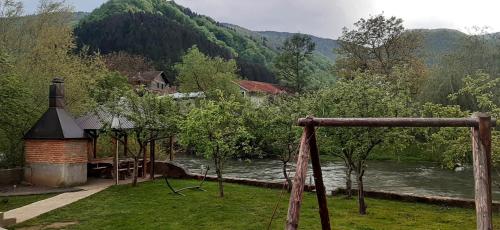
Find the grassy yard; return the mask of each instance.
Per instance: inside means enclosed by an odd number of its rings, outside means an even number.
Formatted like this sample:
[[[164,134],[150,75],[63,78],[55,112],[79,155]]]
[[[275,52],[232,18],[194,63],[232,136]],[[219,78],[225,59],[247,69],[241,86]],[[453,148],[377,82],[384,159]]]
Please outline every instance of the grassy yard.
[[[225,197],[221,199],[217,197],[217,190],[216,183],[208,182],[204,185],[208,192],[194,191],[185,191],[186,196],[171,195],[161,179],[154,182],[141,183],[138,187],[122,186],[115,186],[92,196],[14,227],[19,228],[36,226],[40,227],[53,226],[58,224],[66,229],[260,229],[266,229],[281,190],[266,189],[232,184],[225,184]],[[475,229],[475,215],[472,209],[449,208],[431,205],[371,199],[367,199],[368,205],[368,216],[358,216],[355,200],[346,200],[342,198],[329,198],[328,202],[333,229]],[[305,193],[300,220],[300,229],[321,229],[315,194]],[[272,229],[283,229],[289,195],[285,193],[279,204],[278,214],[272,225]],[[173,185],[178,188],[199,183],[191,180],[172,180]],[[500,226],[500,216],[496,213],[494,217],[494,226]]]
[[[32,195],[22,196],[4,197],[0,197],[0,212],[4,212],[20,207],[24,206],[31,203],[51,197],[57,194],[44,194],[42,195]]]

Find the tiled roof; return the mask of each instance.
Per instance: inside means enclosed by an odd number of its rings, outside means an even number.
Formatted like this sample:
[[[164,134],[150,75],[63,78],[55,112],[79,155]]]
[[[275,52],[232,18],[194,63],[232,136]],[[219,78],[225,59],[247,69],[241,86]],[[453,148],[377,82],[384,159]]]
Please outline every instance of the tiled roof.
[[[117,129],[121,130],[128,129],[134,129],[134,124],[130,121],[125,118],[121,117],[116,117],[112,115],[108,112],[101,110],[97,112],[91,112],[77,119],[76,118],[76,122],[81,129],[86,130],[98,130],[103,129],[106,124],[111,126],[112,129]]]
[[[270,94],[278,94],[287,93],[287,91],[285,88],[278,85],[264,82],[253,81],[247,80],[237,80],[236,83],[243,89],[248,92],[254,92]]]

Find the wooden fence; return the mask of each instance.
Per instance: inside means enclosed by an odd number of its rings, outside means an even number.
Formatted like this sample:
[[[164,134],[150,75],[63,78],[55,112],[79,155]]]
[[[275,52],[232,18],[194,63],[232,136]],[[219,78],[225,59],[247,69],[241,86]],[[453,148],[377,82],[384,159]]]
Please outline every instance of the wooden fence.
[[[478,230],[492,230],[492,201],[491,178],[491,128],[496,126],[496,120],[492,119],[488,114],[482,113],[476,113],[470,118],[317,118],[309,117],[299,119],[298,125],[305,127],[301,139],[297,165],[290,197],[287,219],[285,229],[293,230],[298,228],[300,210],[303,194],[309,158],[310,156],[312,165],[321,222],[322,230],[331,229],[326,197],[325,187],[323,182],[315,131],[315,126],[338,127],[471,127],[474,176],[475,186],[475,205]]]

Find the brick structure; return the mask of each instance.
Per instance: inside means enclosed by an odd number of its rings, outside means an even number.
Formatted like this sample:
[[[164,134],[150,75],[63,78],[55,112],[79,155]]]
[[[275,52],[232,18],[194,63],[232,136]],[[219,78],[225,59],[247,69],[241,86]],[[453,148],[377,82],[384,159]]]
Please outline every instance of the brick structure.
[[[25,141],[25,159],[24,180],[28,183],[53,187],[57,187],[72,186],[86,183],[87,179],[87,168],[89,139],[81,128],[76,123],[72,117],[64,110],[64,83],[62,79],[55,78],[50,86],[49,103],[49,108],[46,112],[37,122],[24,137]]]

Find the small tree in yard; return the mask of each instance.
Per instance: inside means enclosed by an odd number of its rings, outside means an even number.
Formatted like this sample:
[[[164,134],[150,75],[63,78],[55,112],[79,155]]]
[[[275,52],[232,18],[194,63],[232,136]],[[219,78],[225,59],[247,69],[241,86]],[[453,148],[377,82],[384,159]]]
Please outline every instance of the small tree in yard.
[[[392,84],[389,84],[383,80],[383,76],[358,73],[352,80],[340,80],[333,88],[322,91],[317,98],[316,110],[316,114],[322,117],[388,117],[407,116],[409,113],[407,107],[410,100],[409,92],[401,91],[396,98],[393,93]],[[406,133],[405,129],[373,128],[324,128],[320,129],[319,136],[321,142],[325,142],[329,149],[334,155],[343,159],[346,169],[346,185],[349,197],[351,193],[351,172],[355,172],[358,190],[359,214],[366,214],[366,205],[364,199],[363,177],[367,168],[366,162],[373,153],[375,148],[383,144],[388,147],[400,149],[405,146],[406,140],[410,138]]]
[[[250,152],[251,148],[249,144],[252,137],[245,127],[243,118],[241,116],[243,108],[242,104],[233,97],[225,98],[220,90],[218,92],[219,98],[217,101],[209,100],[202,101],[200,108],[195,108],[189,112],[185,120],[181,123],[180,130],[181,130],[180,141],[182,145],[194,147],[196,153],[214,161],[218,181],[220,198],[224,196],[223,183],[223,172],[225,161],[242,153]]]
[[[289,97],[291,98],[284,97],[277,98],[267,106],[263,112],[265,113],[265,120],[262,128],[265,132],[264,138],[266,143],[269,147],[273,155],[277,156],[282,163],[282,167],[283,175],[287,182],[289,192],[292,187],[292,181],[288,174],[287,169],[289,161],[293,161],[297,151],[300,137],[301,129],[296,125],[297,119],[305,114],[301,114],[301,98]]]
[[[128,148],[128,153],[134,158],[134,165],[133,186],[137,185],[138,166],[138,162],[141,155],[146,149],[147,144],[152,141],[166,138],[170,136],[179,120],[178,109],[177,104],[169,97],[160,97],[143,89],[139,89],[139,93],[132,90],[127,91],[121,96],[115,96],[116,100],[111,100],[105,104],[104,109],[109,112],[115,117],[121,117],[131,122],[135,127],[127,132],[139,146],[135,148]],[[110,119],[107,125],[109,129],[113,128]]]

